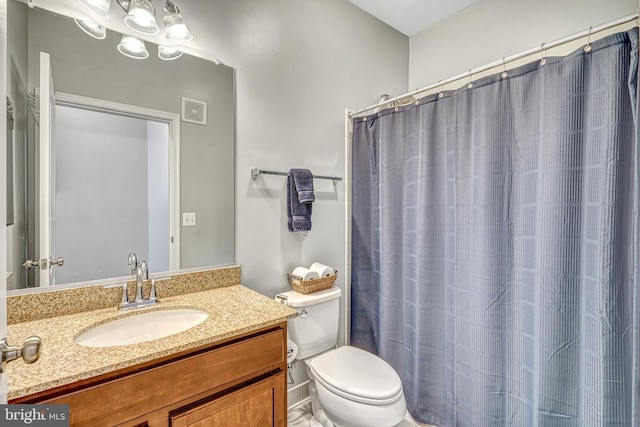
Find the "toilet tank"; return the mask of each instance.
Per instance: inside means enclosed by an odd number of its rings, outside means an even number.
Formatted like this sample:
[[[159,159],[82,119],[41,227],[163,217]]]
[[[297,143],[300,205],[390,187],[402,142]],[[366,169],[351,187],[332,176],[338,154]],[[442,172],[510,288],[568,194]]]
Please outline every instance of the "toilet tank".
[[[288,321],[288,338],[297,345],[298,352],[297,359],[301,360],[319,354],[336,346],[338,341],[341,290],[335,286],[327,290],[304,294],[293,291],[285,292],[277,295],[275,299],[286,300],[287,305],[298,311],[298,316]]]

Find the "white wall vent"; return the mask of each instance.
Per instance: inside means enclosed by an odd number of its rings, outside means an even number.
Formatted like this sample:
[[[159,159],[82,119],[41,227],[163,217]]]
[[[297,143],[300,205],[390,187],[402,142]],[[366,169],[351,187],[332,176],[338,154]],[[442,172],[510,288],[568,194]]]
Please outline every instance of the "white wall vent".
[[[181,121],[186,122],[202,125],[207,125],[207,104],[206,102],[183,97],[182,98]]]

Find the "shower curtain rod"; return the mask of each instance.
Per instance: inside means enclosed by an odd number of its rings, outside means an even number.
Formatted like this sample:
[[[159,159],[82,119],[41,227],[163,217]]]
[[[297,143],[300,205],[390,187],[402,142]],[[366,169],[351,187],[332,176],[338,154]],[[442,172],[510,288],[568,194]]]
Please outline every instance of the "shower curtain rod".
[[[506,64],[547,50],[594,34],[632,21],[639,18],[639,12],[636,12],[585,30],[548,43],[542,43],[542,45],[493,62],[457,75],[441,81],[389,99],[349,113],[350,118],[389,103],[422,93],[474,75]]]

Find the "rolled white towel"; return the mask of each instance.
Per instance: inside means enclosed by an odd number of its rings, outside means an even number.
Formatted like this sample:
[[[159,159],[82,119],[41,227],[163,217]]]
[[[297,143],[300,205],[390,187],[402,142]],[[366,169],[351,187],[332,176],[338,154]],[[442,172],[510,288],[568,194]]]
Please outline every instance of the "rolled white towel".
[[[320,278],[331,276],[335,274],[335,270],[331,267],[320,263],[319,262],[315,262],[310,266],[309,270],[317,272]]]
[[[303,280],[305,281],[317,279],[320,277],[317,271],[313,271],[307,268],[299,266],[300,267],[296,267],[293,271],[291,275],[299,277]]]

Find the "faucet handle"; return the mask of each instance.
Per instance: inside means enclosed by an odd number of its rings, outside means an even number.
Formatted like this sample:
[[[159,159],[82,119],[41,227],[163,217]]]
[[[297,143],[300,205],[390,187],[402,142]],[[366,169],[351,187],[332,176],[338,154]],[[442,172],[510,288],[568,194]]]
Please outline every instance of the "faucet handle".
[[[155,283],[156,281],[155,279],[151,279],[151,287],[149,297],[148,299],[151,301],[156,301],[157,299],[156,291],[156,287]]]
[[[130,303],[130,301],[127,288],[127,284],[126,282],[122,284],[122,297],[120,305],[120,307],[124,307],[126,305]]]
[[[148,278],[148,265],[146,261],[144,260],[143,260],[138,263],[138,267],[139,267],[141,272],[141,276],[142,280],[147,280]]]
[[[131,273],[131,274],[135,274],[137,265],[138,263],[137,259],[137,255],[135,253],[131,252],[128,257],[128,266],[130,267]]]

